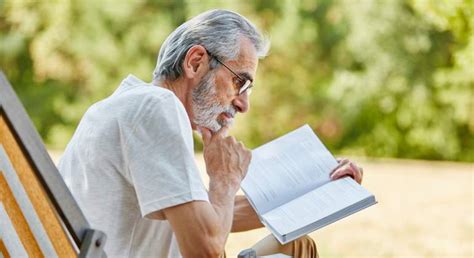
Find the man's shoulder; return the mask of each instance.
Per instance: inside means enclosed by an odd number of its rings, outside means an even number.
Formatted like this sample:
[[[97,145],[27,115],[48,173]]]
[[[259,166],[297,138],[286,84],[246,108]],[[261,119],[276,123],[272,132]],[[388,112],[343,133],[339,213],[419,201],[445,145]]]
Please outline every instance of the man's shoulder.
[[[118,112],[123,111],[126,113],[130,112],[135,113],[140,113],[148,111],[151,109],[159,109],[155,111],[159,111],[160,107],[166,108],[168,106],[173,105],[180,105],[180,102],[176,95],[170,90],[157,86],[149,84],[144,84],[140,85],[136,85],[122,92],[116,92],[107,98],[97,104],[106,107],[109,111],[113,110]]]
[[[115,110],[119,111],[118,115],[122,119],[128,120],[135,124],[149,119],[164,119],[164,118],[173,120],[186,117],[187,119],[187,114],[183,105],[176,95],[171,91],[161,87],[148,84],[138,85],[124,93],[116,96],[111,96],[109,105]]]
[[[122,94],[115,95],[115,94],[111,96],[111,98],[128,99],[138,100],[138,102],[146,101],[157,102],[169,99],[173,101],[178,100],[175,94],[171,91],[167,89],[158,86],[147,84],[137,85],[133,88],[127,91]]]

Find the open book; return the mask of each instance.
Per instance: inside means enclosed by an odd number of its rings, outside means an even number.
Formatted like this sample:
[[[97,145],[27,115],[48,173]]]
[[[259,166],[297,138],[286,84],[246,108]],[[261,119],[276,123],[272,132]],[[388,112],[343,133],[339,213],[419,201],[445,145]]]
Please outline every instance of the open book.
[[[297,129],[252,151],[252,158],[247,175],[242,182],[241,187],[262,222],[283,245],[302,236],[377,203],[374,196],[351,178],[347,177],[337,180],[330,180],[330,173],[339,164],[336,160],[321,142],[307,124]]]

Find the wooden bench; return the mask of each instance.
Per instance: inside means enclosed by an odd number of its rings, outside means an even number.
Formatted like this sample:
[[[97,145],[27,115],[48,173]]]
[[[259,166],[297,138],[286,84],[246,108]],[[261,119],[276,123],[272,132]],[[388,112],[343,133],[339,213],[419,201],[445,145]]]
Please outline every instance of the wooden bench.
[[[6,258],[11,257],[106,257],[103,249],[106,238],[105,234],[91,228],[47,152],[40,137],[28,116],[24,108],[4,74],[0,70],[0,199],[0,255]]]

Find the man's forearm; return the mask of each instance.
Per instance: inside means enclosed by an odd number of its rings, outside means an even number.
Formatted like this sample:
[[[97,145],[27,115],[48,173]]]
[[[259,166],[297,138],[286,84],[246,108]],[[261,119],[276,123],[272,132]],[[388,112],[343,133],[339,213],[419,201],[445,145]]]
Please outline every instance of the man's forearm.
[[[236,232],[246,231],[263,227],[263,225],[260,221],[255,211],[245,196],[235,196],[234,213],[232,226],[231,231]]]
[[[216,180],[211,178],[209,186],[209,198],[210,202],[196,201],[186,203],[168,208],[164,210],[165,217],[170,223],[176,236],[181,253],[185,257],[191,257],[195,258],[202,257],[220,257],[224,251],[225,243],[230,232],[233,217],[234,199],[238,187],[237,183],[230,184],[224,180]]]
[[[212,247],[208,250],[209,255],[203,256],[215,256],[223,252],[225,243],[232,226],[234,207],[234,198],[242,180],[246,175],[251,158],[251,152],[240,142],[231,136],[227,136],[228,126],[227,124],[216,132],[204,127],[197,128],[201,133],[203,138],[204,150],[203,154],[206,165],[207,174],[209,175],[209,199],[213,209],[205,209],[207,214],[204,214],[202,228],[204,230],[210,230],[205,238],[210,239]]]
[[[238,187],[233,184],[227,182],[223,182],[219,180],[210,179],[209,188],[209,196],[210,202],[214,209],[216,213],[217,217],[217,221],[221,230],[219,236],[222,242],[225,243],[232,226],[234,207],[234,203],[235,195],[237,191]]]

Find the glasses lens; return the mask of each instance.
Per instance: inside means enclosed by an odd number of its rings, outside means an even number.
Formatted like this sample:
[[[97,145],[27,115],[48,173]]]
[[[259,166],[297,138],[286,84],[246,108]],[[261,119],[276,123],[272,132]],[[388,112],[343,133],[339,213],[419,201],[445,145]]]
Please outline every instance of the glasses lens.
[[[250,94],[251,93],[251,89],[252,85],[250,80],[246,80],[242,86],[240,87],[239,94],[240,95],[246,92],[248,93],[246,94]]]
[[[245,91],[247,95],[251,95],[252,91],[252,87],[248,87],[246,91]]]

